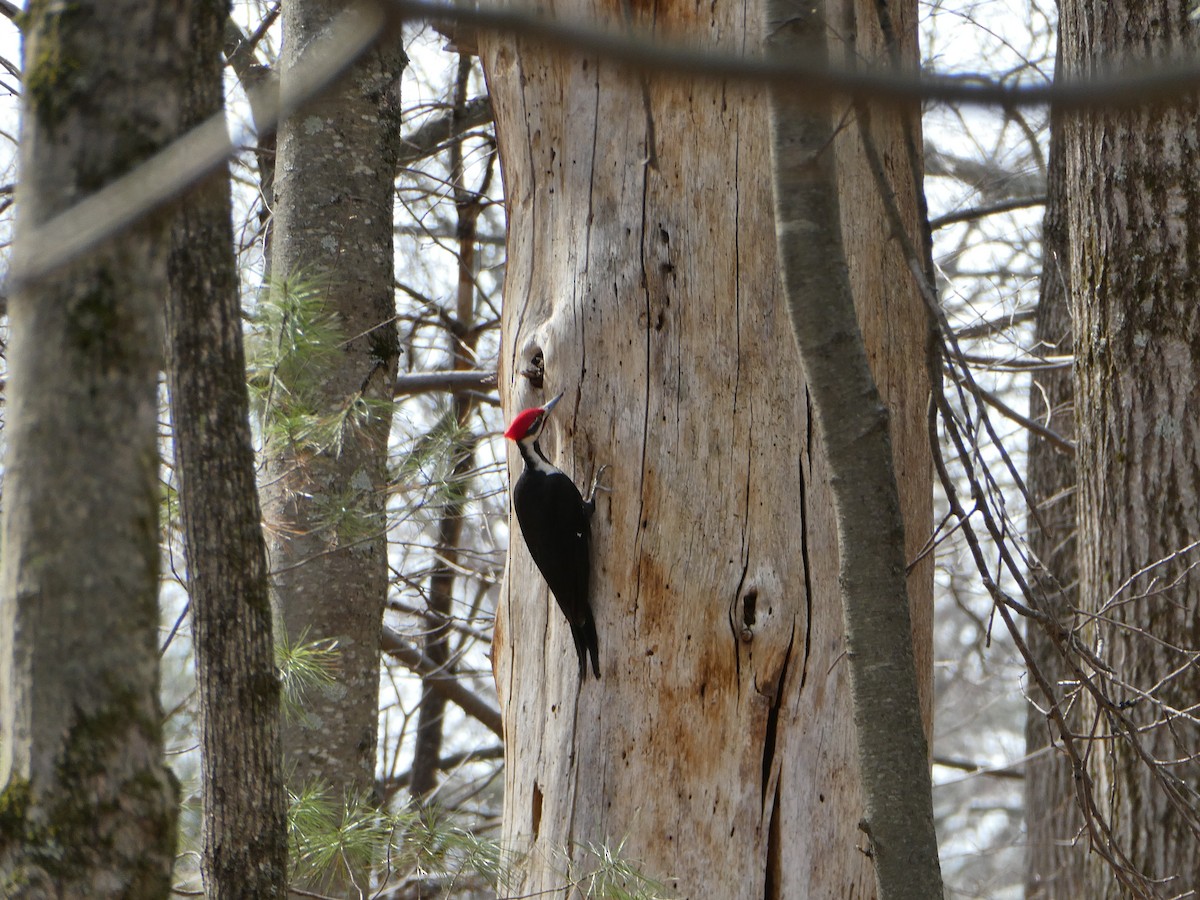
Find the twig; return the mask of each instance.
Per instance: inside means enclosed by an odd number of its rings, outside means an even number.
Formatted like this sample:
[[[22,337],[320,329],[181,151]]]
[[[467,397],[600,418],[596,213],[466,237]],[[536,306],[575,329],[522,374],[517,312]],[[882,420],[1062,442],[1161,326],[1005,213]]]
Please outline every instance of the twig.
[[[934,218],[930,220],[930,228],[935,231],[948,225],[971,221],[991,215],[1044,205],[1046,201],[1044,194],[1030,197],[1019,197],[957,211]]]
[[[961,379],[960,370],[949,367],[950,374],[973,394],[1008,418],[1042,438],[1064,453],[1073,456],[1076,450],[1075,444],[1045,426],[1013,409],[993,394],[980,386],[973,380]]]

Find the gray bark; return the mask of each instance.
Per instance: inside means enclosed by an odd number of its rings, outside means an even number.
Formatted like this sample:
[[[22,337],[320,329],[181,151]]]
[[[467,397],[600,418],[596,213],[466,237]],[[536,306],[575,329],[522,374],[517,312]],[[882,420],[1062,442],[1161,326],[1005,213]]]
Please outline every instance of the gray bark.
[[[374,786],[382,617],[388,586],[385,504],[388,489],[387,456],[391,416],[384,401],[391,400],[397,369],[398,343],[394,320],[392,227],[393,176],[399,143],[399,79],[406,59],[394,39],[368,52],[335,87],[282,123],[278,134],[271,269],[275,279],[305,280],[323,291],[327,310],[336,314],[345,340],[336,359],[322,374],[321,411],[332,416],[356,403],[367,411],[342,431],[339,447],[274,440],[266,447],[263,492],[274,597],[287,640],[335,640],[338,666],[334,684],[306,695],[304,715],[284,725],[285,764],[298,786],[316,781],[328,787],[335,802],[346,796],[370,796]],[[291,0],[283,7],[284,47],[281,62],[281,89],[287,91],[294,61],[344,5],[336,0]]]
[[[925,900],[943,895],[933,818],[929,750],[924,733],[912,643],[896,637],[912,634],[907,591],[904,529],[888,425],[889,415],[875,383],[858,323],[843,242],[834,139],[835,117],[833,103],[800,105],[773,89],[770,104],[776,227],[786,300],[820,437],[828,459],[838,538],[840,581],[865,813],[863,822],[876,872],[879,897]],[[828,26],[822,6],[785,0],[767,0],[767,51],[782,58],[795,55],[812,60],[828,59]]]
[[[177,786],[163,759],[158,683],[159,494],[157,377],[161,367],[161,299],[166,290],[166,236],[161,218],[128,231],[65,268],[16,285],[11,298],[3,537],[4,550],[0,625],[0,892],[9,897],[162,897],[168,893],[174,856]],[[177,134],[190,3],[113,0],[107,3],[32,4],[26,15],[19,199],[14,268],[36,248],[36,227],[132,168]]]
[[[171,398],[176,466],[184,532],[200,717],[203,818],[202,868],[206,895],[214,900],[284,897],[287,880],[286,806],[280,738],[280,687],[276,671],[265,553],[250,431],[239,283],[234,252],[229,174],[226,166],[183,198],[173,227],[166,322],[167,372]],[[228,12],[228,3],[197,3],[192,21],[183,127],[193,127],[224,108],[222,38]]]

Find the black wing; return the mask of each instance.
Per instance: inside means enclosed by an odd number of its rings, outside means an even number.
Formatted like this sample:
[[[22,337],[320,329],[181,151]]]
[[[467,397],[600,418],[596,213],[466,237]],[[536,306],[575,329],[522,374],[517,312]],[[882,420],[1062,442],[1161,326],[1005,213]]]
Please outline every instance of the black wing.
[[[526,544],[570,626],[580,663],[581,677],[585,675],[587,656],[591,655],[593,672],[599,678],[598,639],[590,605],[590,532],[589,519],[581,494],[569,477],[560,472],[546,474],[527,469],[518,480],[513,492],[514,509]]]

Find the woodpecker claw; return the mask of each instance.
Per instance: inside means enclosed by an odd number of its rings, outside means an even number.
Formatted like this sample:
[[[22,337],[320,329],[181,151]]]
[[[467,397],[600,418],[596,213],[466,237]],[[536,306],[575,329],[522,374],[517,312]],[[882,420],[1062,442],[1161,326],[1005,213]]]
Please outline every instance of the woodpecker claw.
[[[595,497],[596,490],[607,492],[611,492],[611,488],[600,483],[601,478],[605,470],[611,467],[607,464],[603,464],[595,473],[589,494],[585,502],[587,505],[594,507]]]

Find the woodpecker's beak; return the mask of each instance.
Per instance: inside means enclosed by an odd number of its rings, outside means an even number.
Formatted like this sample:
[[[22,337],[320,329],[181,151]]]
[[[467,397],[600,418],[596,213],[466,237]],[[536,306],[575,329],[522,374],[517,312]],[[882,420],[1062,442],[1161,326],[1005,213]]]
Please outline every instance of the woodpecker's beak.
[[[565,393],[564,391],[545,404],[542,408],[544,414],[548,416],[556,404],[561,400]]]

